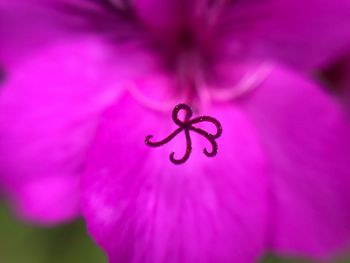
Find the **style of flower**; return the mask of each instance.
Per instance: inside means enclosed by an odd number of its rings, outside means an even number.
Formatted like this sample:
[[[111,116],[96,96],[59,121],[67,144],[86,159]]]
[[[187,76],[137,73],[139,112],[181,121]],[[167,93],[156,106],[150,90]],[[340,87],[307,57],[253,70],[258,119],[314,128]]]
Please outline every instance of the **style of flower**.
[[[192,151],[192,143],[190,135],[190,131],[193,131],[203,136],[210,142],[211,146],[211,150],[209,152],[205,147],[203,151],[205,155],[209,157],[213,157],[217,154],[218,150],[218,146],[215,140],[221,136],[222,132],[222,128],[220,122],[214,118],[210,116],[203,116],[197,117],[191,120],[190,119],[193,113],[191,108],[185,104],[178,104],[174,109],[172,115],[173,121],[180,127],[173,132],[163,140],[156,142],[149,141],[153,138],[153,135],[146,136],[145,141],[146,145],[153,147],[158,147],[163,145],[169,142],[177,135],[182,131],[184,131],[186,138],[186,149],[185,154],[182,158],[178,159],[174,158],[175,153],[173,151],[170,156],[170,161],[176,164],[181,164],[187,161]],[[209,122],[215,125],[217,131],[213,134],[209,133],[202,129],[194,126],[194,125],[202,122]],[[179,118],[179,114],[181,110],[185,111],[185,116],[183,121]]]

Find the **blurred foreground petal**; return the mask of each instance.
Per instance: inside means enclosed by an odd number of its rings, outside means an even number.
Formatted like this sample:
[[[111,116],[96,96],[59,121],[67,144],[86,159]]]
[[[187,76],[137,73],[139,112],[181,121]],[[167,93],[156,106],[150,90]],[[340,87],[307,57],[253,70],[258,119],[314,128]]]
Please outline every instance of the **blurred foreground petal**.
[[[108,53],[102,47],[101,43],[92,39],[83,39],[79,41],[67,40],[36,53],[32,53],[30,59],[20,65],[5,82],[0,98],[0,111],[4,114],[0,114],[0,172],[4,185],[5,190],[13,201],[18,204],[19,212],[23,217],[35,220],[39,218],[49,224],[71,219],[79,214],[78,209],[78,195],[77,178],[83,170],[85,165],[85,154],[91,140],[94,135],[99,113],[117,96],[118,90],[112,88],[111,82],[114,77],[111,73],[112,68],[107,67]],[[54,187],[45,191],[34,189],[43,189],[50,186]],[[49,200],[47,191],[52,191]],[[48,201],[52,201],[51,208]]]
[[[337,103],[319,88],[292,73],[280,70],[275,70],[264,84],[250,97],[244,101],[243,106],[257,128],[267,155],[270,160],[270,179],[272,195],[271,200],[272,206],[270,228],[272,250],[287,255],[297,254],[301,256],[324,259],[341,251],[345,248],[349,248],[350,228],[350,173],[349,169],[350,157],[350,126],[347,117]]]

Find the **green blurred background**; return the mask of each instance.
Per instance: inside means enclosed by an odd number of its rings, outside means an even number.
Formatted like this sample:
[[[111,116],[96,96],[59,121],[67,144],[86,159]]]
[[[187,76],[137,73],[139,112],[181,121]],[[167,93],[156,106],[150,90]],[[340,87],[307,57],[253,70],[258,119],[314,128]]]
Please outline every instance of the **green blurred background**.
[[[87,236],[85,227],[83,222],[79,221],[55,228],[41,228],[28,225],[13,218],[10,213],[8,208],[2,203],[0,203],[0,263],[106,263],[107,261],[104,255],[95,245],[91,239]],[[264,263],[306,263],[311,262],[298,259],[284,259],[269,255],[261,261]],[[336,263],[350,263],[350,260],[340,260]]]

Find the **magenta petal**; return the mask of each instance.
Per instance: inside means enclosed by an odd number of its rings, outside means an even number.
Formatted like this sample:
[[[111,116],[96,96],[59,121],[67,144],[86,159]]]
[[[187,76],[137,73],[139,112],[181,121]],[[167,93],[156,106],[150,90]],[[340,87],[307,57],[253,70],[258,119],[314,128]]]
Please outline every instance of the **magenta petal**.
[[[1,38],[0,49],[0,67],[6,66],[6,70],[13,66],[24,59],[34,51],[44,47],[45,49],[54,40],[58,41],[69,34],[63,28],[62,19],[57,11],[49,3],[54,1],[48,0],[29,0],[25,1],[19,0],[10,1],[2,0],[0,2],[0,34]]]
[[[33,53],[27,61],[16,67],[6,79],[0,98],[0,175],[4,188],[10,199],[14,200],[19,207],[19,214],[23,213],[23,217],[30,218],[43,222],[52,223],[70,219],[78,214],[78,201],[77,180],[84,168],[86,151],[94,135],[100,112],[104,110],[110,102],[114,100],[120,90],[114,86],[118,77],[118,70],[108,65],[110,55],[101,43],[92,39],[82,39],[78,41],[69,41],[68,39],[49,48],[43,49],[37,53]],[[46,189],[46,191],[35,191],[35,189]],[[47,197],[52,190],[52,196]],[[61,207],[56,207],[61,202]],[[69,193],[70,197],[64,197]],[[62,202],[63,197],[66,201]]]
[[[144,23],[146,25],[152,29],[156,29],[155,33],[160,33],[156,30],[160,30],[162,34],[162,37],[166,36],[163,34],[174,34],[174,30],[182,23],[183,23],[185,18],[186,4],[183,3],[183,1],[175,0],[166,0],[162,1],[152,0],[134,0],[133,3],[136,11],[138,15]]]
[[[338,55],[345,48],[349,46],[350,42],[350,32],[349,28],[350,20],[350,2],[347,0],[338,0],[334,1],[322,0],[309,0],[305,1],[285,0],[269,0],[267,1],[243,1],[230,9],[229,22],[224,18],[222,28],[228,28],[226,35],[230,36],[230,47],[236,47],[239,53],[243,52],[247,54],[249,47],[254,56],[259,56],[267,58],[274,58],[291,64],[303,69],[309,69],[327,62],[330,58]]]
[[[326,258],[343,249],[350,242],[350,130],[349,121],[336,103],[316,85],[307,81],[293,73],[280,69],[275,69],[263,85],[244,101],[243,105],[258,129],[267,154],[270,159],[271,178],[273,197],[273,208],[271,218],[272,249],[281,253],[294,254],[316,258]]]
[[[48,225],[56,224],[68,220],[74,219],[80,215],[78,200],[77,196],[79,192],[79,176],[48,176],[50,177],[45,177],[34,180],[20,186],[16,190],[16,195],[14,196],[14,200],[19,217],[27,221],[35,222],[39,224]]]
[[[160,148],[150,148],[143,142],[146,135],[153,134],[159,139],[163,138],[176,128],[169,114],[156,113],[139,106],[131,99],[125,98],[106,112],[87,162],[87,172],[83,178],[83,191],[82,208],[90,233],[97,242],[107,253],[111,263],[124,262],[253,262],[261,255],[264,248],[266,236],[267,202],[267,186],[264,161],[255,133],[243,115],[233,106],[224,107],[207,113],[220,119],[224,128],[223,136],[218,140],[219,154],[213,158],[206,157],[202,152],[205,142],[199,139],[199,135],[193,134],[193,153],[184,165],[175,165],[169,161],[169,154],[173,151],[180,156],[184,150],[183,134],[178,134],[179,138]]]

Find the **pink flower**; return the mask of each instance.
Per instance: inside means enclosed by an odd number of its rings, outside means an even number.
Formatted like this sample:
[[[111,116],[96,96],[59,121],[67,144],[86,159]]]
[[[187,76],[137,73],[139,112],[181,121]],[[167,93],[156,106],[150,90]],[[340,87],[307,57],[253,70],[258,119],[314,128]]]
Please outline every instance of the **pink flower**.
[[[246,1],[167,1],[144,0],[126,1],[80,0],[73,3],[54,0],[34,0],[28,4],[2,3],[2,9],[8,10],[5,21],[17,22],[0,29],[6,37],[0,48],[0,54],[7,73],[0,101],[0,171],[5,190],[21,215],[28,219],[50,224],[73,218],[80,214],[78,198],[81,189],[81,207],[91,235],[106,252],[111,262],[253,262],[267,250],[319,259],[326,259],[347,248],[350,237],[350,173],[348,169],[350,160],[350,126],[338,104],[315,83],[302,74],[326,63],[340,50],[349,44],[350,34],[348,30],[350,3],[346,1],[309,0],[303,2],[288,0]],[[181,101],[190,104],[198,115],[211,115],[221,122],[223,133],[217,140],[219,151],[216,157],[207,158],[201,150],[209,145],[199,134],[191,133],[193,151],[186,163],[177,166],[168,161],[171,151],[180,156],[186,147],[182,133],[161,148],[151,148],[144,144],[145,136],[152,134],[158,139],[164,138],[177,127],[170,118],[172,108]],[[20,24],[17,17],[24,12],[31,18]],[[22,34],[12,34],[19,28],[24,28]],[[58,8],[46,10],[43,6]]]

